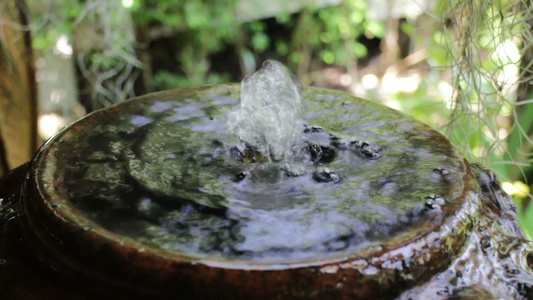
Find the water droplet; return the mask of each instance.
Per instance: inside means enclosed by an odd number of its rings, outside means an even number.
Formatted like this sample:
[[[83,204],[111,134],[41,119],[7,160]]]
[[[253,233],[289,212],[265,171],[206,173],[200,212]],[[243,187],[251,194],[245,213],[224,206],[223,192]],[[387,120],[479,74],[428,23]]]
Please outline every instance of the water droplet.
[[[304,165],[291,163],[287,163],[282,166],[281,167],[280,169],[285,172],[286,175],[290,177],[295,177],[300,176],[306,173],[306,170]]]
[[[336,273],[339,269],[340,268],[336,265],[326,265],[328,266],[321,267],[320,270],[321,273],[332,274]]]

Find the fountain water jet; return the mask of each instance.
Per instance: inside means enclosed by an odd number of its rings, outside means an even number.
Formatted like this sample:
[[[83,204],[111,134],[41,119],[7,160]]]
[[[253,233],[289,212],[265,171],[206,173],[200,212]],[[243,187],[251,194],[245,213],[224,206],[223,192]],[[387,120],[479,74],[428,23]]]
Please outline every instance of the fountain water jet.
[[[263,67],[251,76],[246,78],[242,83],[240,109],[235,114],[229,125],[230,131],[237,135],[239,139],[258,152],[266,159],[281,160],[292,154],[295,141],[298,141],[301,135],[301,100],[300,89],[293,81],[285,66],[276,61],[269,60],[264,62]]]

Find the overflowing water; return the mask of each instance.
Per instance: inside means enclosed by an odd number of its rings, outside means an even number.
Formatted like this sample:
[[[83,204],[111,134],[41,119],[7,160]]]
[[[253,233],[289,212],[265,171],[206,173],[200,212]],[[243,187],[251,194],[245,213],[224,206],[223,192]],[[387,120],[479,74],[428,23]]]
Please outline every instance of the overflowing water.
[[[472,209],[477,217],[477,222],[469,234],[469,238],[454,260],[446,270],[434,276],[425,283],[402,294],[399,299],[403,300],[418,299],[533,299],[533,293],[533,242],[526,239],[517,221],[516,211],[511,198],[503,192],[499,183],[494,175],[474,165],[481,189],[472,202]]]

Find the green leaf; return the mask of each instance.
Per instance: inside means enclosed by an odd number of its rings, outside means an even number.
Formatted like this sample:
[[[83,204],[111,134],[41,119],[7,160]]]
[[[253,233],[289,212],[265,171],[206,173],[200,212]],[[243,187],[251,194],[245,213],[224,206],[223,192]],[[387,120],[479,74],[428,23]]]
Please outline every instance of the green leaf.
[[[264,33],[265,32],[257,32],[253,35],[252,40],[252,45],[254,49],[260,52],[264,51],[268,46],[270,42],[269,36]]]
[[[368,52],[366,46],[361,43],[355,42],[352,48],[353,49],[353,53],[357,58],[361,58],[366,56]]]
[[[275,18],[278,24],[288,24],[291,20],[291,15],[287,12],[281,12],[275,16]]]
[[[321,53],[322,60],[327,64],[333,64],[335,61],[335,56],[333,52],[329,50],[326,50]]]
[[[365,24],[365,30],[369,31],[373,35],[376,37],[381,38],[383,38],[385,34],[385,31],[383,22],[373,21],[367,21]]]

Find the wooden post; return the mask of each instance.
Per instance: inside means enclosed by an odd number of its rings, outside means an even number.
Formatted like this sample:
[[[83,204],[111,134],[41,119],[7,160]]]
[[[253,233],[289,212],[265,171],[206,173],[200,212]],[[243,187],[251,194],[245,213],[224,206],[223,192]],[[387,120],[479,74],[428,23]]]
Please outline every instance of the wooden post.
[[[0,7],[0,57],[0,145],[4,146],[0,148],[0,175],[26,162],[32,157],[37,146],[37,110],[36,85],[34,73],[29,22],[29,12],[24,0],[11,0]]]

